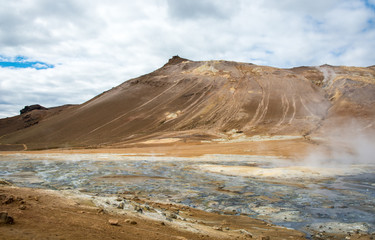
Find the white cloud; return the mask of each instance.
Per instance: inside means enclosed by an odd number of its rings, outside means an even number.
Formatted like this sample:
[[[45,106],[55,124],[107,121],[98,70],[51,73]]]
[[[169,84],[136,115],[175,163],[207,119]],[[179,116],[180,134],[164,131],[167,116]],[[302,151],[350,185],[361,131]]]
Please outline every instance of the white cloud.
[[[201,18],[227,19],[233,15],[239,10],[238,5],[239,7],[239,0],[225,1],[203,0],[185,0],[179,1],[171,0],[167,0],[168,6],[168,11],[171,17],[176,19],[183,20],[195,20]]]
[[[314,1],[300,0],[255,0],[251,1],[239,0],[224,1],[202,0],[181,0],[177,1],[163,0],[123,1],[117,0],[107,3],[102,1],[72,0],[62,1],[34,0],[0,1],[0,58],[13,57],[18,55],[25,56],[31,61],[42,62],[55,65],[55,68],[41,70],[0,68],[0,117],[14,115],[25,105],[37,103],[48,106],[70,103],[80,103],[126,80],[149,72],[161,66],[172,56],[176,54],[194,60],[220,59],[249,62],[280,67],[289,67],[303,65],[318,65],[322,64],[367,66],[375,64],[375,56],[369,53],[375,51],[375,10],[365,5],[367,1],[349,0],[318,0]]]

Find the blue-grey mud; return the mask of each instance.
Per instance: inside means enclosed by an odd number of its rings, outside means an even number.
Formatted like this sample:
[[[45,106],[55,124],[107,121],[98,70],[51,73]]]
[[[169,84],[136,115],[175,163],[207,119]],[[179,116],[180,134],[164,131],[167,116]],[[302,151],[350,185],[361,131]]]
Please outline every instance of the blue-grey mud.
[[[305,166],[281,157],[230,155],[206,155],[194,158],[170,157],[161,155],[83,154],[10,154],[0,156],[0,178],[22,187],[43,188],[57,190],[74,190],[94,196],[103,195],[129,194],[158,201],[176,203],[204,210],[223,214],[246,215],[284,226],[311,233],[320,229],[329,232],[361,231],[370,233],[375,231],[375,165],[364,165],[318,166]]]

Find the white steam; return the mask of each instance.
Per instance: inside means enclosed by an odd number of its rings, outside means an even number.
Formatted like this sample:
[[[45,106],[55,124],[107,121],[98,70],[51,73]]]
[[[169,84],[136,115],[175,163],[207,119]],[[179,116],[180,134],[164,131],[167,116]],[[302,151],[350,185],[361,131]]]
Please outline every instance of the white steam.
[[[324,75],[323,86],[325,87],[330,86],[333,82],[334,78],[335,80],[336,74],[333,68],[322,66],[316,67],[321,73],[322,71],[323,77]]]
[[[343,124],[339,124],[324,133],[319,143],[319,146],[315,147],[304,159],[303,163],[310,166],[329,167],[340,167],[344,165],[355,165],[360,164],[371,165],[375,164],[375,132],[373,129],[363,125],[357,121],[352,120]]]

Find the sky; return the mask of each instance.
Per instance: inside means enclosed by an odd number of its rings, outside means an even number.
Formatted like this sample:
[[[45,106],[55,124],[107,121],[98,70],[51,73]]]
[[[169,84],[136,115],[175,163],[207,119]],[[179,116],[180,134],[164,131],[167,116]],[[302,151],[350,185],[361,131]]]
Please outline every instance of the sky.
[[[375,65],[375,0],[194,0],[140,0],[134,1],[112,0],[105,1],[95,0],[0,0],[0,118],[17,115],[25,105],[40,104],[46,107],[51,107],[66,104],[80,104],[103,92],[116,86],[127,80],[153,71],[165,64],[172,56],[176,55],[193,60],[221,60],[238,61],[284,68],[300,66],[316,66],[324,64],[338,65],[365,66]]]

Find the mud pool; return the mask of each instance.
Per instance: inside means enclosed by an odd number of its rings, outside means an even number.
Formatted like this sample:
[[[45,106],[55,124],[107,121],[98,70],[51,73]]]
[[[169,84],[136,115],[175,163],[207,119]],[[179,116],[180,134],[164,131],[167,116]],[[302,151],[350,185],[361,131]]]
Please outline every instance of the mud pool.
[[[342,166],[342,171],[331,169],[333,174],[319,176],[303,171],[296,174],[297,169],[290,171],[284,167],[297,164],[280,158],[259,156],[208,155],[197,158],[177,158],[158,155],[82,154],[15,154],[11,155],[0,155],[0,178],[13,183],[17,186],[61,190],[78,190],[87,194],[99,195],[125,193],[158,201],[167,201],[186,205],[207,211],[225,214],[242,214],[265,220],[276,224],[308,232],[324,228],[328,232],[344,232],[358,229],[370,233],[375,231],[375,165]],[[220,170],[210,171],[200,166],[217,166],[229,167],[244,166],[250,168],[255,167],[264,171],[278,169],[284,173],[276,177],[264,174],[258,177],[254,175],[244,176],[233,174]],[[330,173],[330,168],[324,170]]]

